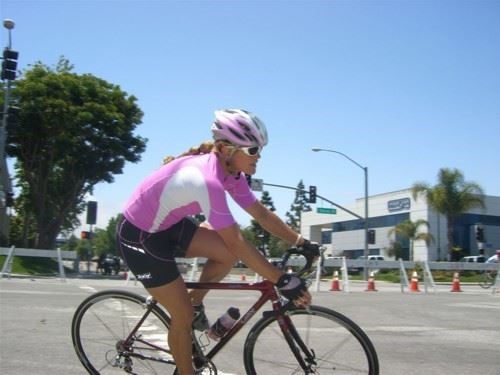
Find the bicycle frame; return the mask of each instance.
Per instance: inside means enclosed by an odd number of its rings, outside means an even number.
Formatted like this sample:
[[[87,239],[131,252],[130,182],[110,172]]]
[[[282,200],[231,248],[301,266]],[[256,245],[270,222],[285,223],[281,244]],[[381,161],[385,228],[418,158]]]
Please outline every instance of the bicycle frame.
[[[262,294],[258,299],[247,311],[220,340],[207,354],[203,354],[201,348],[197,347],[197,340],[193,340],[193,355],[197,352],[201,353],[203,357],[210,361],[240,330],[261,308],[266,302],[271,301],[273,314],[277,317],[277,321],[284,336],[292,352],[300,365],[305,371],[309,370],[310,366],[315,364],[315,357],[314,353],[310,351],[301,339],[287,315],[283,313],[282,303],[282,299],[275,288],[274,284],[268,280],[265,280],[260,282],[254,283],[193,282],[185,282],[187,289],[230,290],[249,290],[258,291]],[[290,248],[285,252],[281,262],[282,269],[292,254],[296,254],[305,257],[306,261],[305,267],[300,270],[297,275],[302,276],[310,270],[313,262],[320,254],[318,250]],[[151,307],[149,307],[143,317],[128,336],[126,340],[122,343],[125,355],[146,358],[144,355],[131,352],[126,349],[126,344],[132,341],[139,341],[146,345],[157,350],[165,351],[163,349],[153,344],[144,341],[139,338],[135,337],[137,331],[150,312],[152,307],[157,302],[151,299]],[[147,359],[171,364],[175,364],[170,360],[147,357]],[[304,360],[299,352],[299,348],[303,351],[307,358]],[[293,344],[298,343],[298,347]]]
[[[240,318],[233,326],[220,340],[205,356],[210,361],[240,330],[260,309],[266,302],[270,301],[272,305],[273,310],[276,315],[281,315],[281,299],[272,282],[265,280],[257,283],[228,283],[206,282],[186,282],[186,288],[191,289],[230,290],[249,290],[258,291],[262,294],[258,299]],[[285,319],[279,319],[278,321],[282,331],[284,332],[288,331],[288,325]]]
[[[298,362],[304,370],[307,370],[311,364],[314,364],[314,356],[305,345],[300,338],[297,332],[289,325],[290,321],[282,311],[282,300],[275,288],[273,283],[267,280],[251,284],[247,283],[194,282],[186,282],[186,288],[191,289],[230,290],[236,290],[259,291],[261,294],[258,299],[208,353],[202,356],[210,361],[219,352],[262,307],[266,303],[270,301],[272,305],[273,314],[280,317],[277,321],[284,336]],[[122,344],[122,345],[132,341],[138,341],[154,349],[163,351],[163,349],[153,344],[144,341],[134,336],[152,309],[148,308],[146,312]],[[168,364],[175,364],[173,361],[169,360],[152,357],[128,351],[125,345],[123,349],[123,354],[133,357],[138,357]],[[298,349],[294,344],[294,339],[307,357],[308,366],[301,356]],[[155,306],[156,302],[151,296],[147,303],[150,307]]]

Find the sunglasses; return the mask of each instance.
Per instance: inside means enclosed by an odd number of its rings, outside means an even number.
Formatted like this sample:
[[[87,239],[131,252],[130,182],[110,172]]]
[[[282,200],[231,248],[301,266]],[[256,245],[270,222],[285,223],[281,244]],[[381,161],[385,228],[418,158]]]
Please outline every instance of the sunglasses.
[[[239,147],[236,149],[243,151],[246,155],[251,156],[255,156],[261,153],[262,147],[256,146],[252,146],[250,147]]]

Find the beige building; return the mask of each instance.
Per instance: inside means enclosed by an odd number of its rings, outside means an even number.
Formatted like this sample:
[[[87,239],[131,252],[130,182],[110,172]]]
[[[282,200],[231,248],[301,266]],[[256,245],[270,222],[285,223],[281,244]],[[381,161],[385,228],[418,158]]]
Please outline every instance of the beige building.
[[[388,259],[387,250],[394,239],[394,234],[389,237],[389,231],[402,221],[407,220],[415,221],[421,219],[426,220],[429,224],[428,231],[436,240],[428,245],[423,241],[415,241],[414,246],[414,260],[447,260],[447,251],[448,243],[446,233],[446,218],[430,208],[424,198],[413,200],[410,188],[392,192],[370,196],[368,208],[369,215],[368,224],[369,229],[375,231],[375,243],[369,245],[369,255],[383,255]],[[327,248],[326,254],[334,256],[345,256],[353,259],[364,254],[365,238],[364,221],[338,208],[335,214],[321,212],[329,211],[318,207],[313,211],[302,214],[301,230],[303,235],[321,243]],[[455,225],[455,232],[454,244],[462,248],[462,255],[479,255],[479,248],[484,248],[486,256],[492,255],[496,249],[500,249],[500,196],[485,196],[485,209],[475,209],[462,215]],[[364,218],[364,198],[360,198],[352,205],[344,207]],[[409,243],[407,239],[397,238],[403,244],[403,259],[409,259]],[[483,228],[485,240],[482,244],[476,241],[476,229],[477,225]]]

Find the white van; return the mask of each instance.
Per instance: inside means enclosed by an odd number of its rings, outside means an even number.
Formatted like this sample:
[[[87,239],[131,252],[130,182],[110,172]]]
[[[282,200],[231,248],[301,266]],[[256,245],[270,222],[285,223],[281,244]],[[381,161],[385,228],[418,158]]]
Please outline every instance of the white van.
[[[461,258],[460,261],[461,262],[468,262],[479,263],[483,263],[487,260],[486,259],[484,256],[480,255],[478,256],[466,256]]]

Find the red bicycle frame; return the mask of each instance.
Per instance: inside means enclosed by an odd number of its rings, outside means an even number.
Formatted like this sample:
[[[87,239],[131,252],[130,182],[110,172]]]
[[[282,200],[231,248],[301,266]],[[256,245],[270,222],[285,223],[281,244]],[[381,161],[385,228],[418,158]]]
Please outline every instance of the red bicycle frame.
[[[207,359],[212,359],[225,345],[257,312],[267,301],[271,302],[273,311],[277,315],[281,315],[281,300],[275,288],[273,283],[268,280],[255,283],[238,283],[198,282],[186,282],[187,289],[232,290],[249,290],[260,291],[261,295],[257,301],[253,304],[245,314],[241,316],[235,324],[205,356]],[[282,330],[286,331],[288,329],[288,325],[285,321],[285,319],[278,319],[278,322]]]

